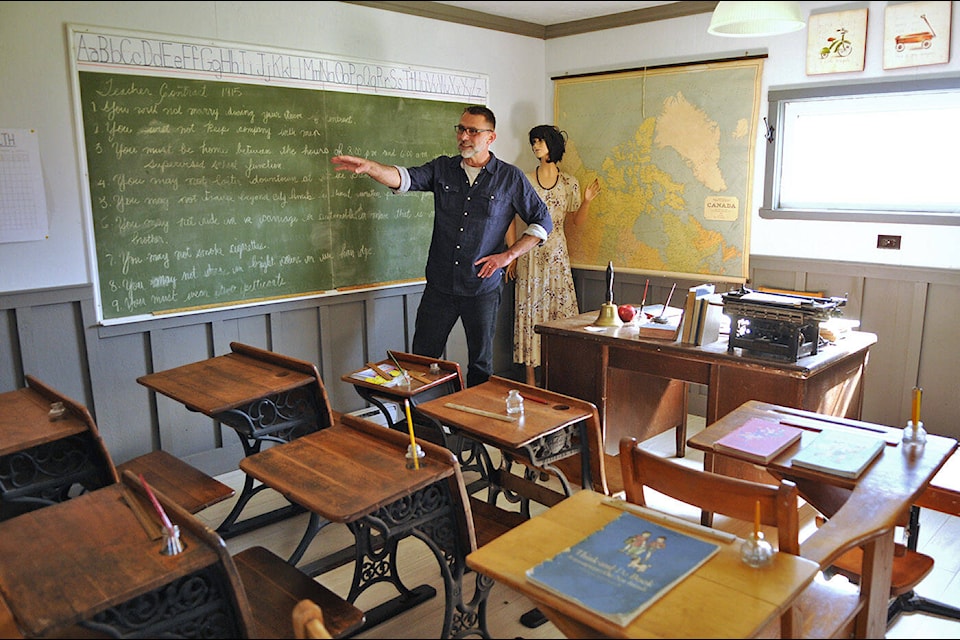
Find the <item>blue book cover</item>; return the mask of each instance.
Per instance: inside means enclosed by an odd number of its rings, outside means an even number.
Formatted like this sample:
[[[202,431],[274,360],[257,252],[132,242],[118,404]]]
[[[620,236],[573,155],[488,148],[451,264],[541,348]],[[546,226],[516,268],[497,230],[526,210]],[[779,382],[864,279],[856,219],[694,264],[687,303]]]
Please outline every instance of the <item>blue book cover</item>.
[[[555,594],[573,601],[622,626],[626,626],[649,605],[705,562],[719,550],[719,546],[663,526],[630,513],[624,513],[580,542],[527,571],[528,579]]]

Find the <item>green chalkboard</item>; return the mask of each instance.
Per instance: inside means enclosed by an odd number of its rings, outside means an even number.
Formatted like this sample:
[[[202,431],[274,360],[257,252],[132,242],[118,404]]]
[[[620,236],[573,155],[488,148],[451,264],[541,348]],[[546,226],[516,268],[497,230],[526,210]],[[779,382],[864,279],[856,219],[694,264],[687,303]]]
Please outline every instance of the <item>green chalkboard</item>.
[[[334,171],[330,158],[340,153],[367,157],[389,164],[412,166],[456,151],[453,130],[466,104],[409,98],[254,84],[80,71],[79,85],[102,318],[109,319],[218,307],[360,287],[422,279],[433,221],[432,193],[395,194],[367,177]]]

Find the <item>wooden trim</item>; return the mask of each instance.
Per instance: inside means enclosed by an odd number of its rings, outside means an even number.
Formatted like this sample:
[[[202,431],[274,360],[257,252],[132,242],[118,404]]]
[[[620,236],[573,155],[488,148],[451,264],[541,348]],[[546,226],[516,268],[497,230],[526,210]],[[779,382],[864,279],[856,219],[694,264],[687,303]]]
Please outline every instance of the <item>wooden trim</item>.
[[[341,0],[346,3],[472,26],[543,39],[543,40],[598,31],[607,29],[712,12],[717,5],[716,1],[671,2],[653,7],[592,18],[544,26],[537,24],[455,7],[436,2],[367,1]]]

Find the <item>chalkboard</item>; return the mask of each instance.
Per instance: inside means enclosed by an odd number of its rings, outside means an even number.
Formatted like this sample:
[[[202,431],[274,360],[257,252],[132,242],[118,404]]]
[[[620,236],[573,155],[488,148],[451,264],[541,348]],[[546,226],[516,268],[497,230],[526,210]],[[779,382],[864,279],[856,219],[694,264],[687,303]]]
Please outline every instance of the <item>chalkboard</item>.
[[[224,306],[422,279],[433,219],[432,193],[395,194],[367,177],[334,171],[330,158],[340,153],[368,157],[385,163],[412,166],[456,151],[453,129],[467,103],[189,78],[79,71],[78,80],[102,318],[113,319]]]

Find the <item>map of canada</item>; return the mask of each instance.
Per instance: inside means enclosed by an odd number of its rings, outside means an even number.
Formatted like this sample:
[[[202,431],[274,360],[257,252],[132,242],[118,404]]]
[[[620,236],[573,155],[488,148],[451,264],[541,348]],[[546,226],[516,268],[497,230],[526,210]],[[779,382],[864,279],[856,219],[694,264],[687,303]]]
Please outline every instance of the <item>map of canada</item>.
[[[586,221],[565,227],[572,263],[579,268],[604,268],[611,259],[618,270],[735,278],[746,278],[751,186],[759,106],[760,59],[735,61],[558,80],[556,92],[557,125],[569,136],[562,167],[579,179],[582,190],[596,178],[602,185],[601,195],[593,202]]]

